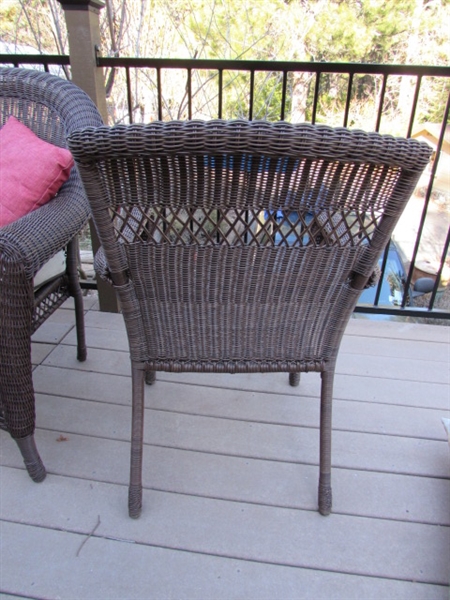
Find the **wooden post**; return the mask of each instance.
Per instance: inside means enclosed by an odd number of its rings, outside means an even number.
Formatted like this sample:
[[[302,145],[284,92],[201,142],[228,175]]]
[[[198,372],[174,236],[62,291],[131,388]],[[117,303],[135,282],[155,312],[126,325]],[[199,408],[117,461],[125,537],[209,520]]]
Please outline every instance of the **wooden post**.
[[[58,0],[64,9],[66,23],[68,32],[70,60],[72,75],[72,81],[87,93],[95,103],[105,123],[108,124],[108,119],[104,81],[103,70],[97,67],[96,60],[96,48],[100,48],[100,41],[99,12],[105,5],[102,0]]]
[[[105,124],[108,124],[108,116],[106,100],[105,86],[103,70],[96,65],[96,52],[100,45],[99,11],[105,6],[103,0],[58,0],[64,9],[68,33],[70,60],[72,76],[72,81],[87,93],[96,105]],[[117,302],[114,290],[105,282],[97,277],[97,284],[99,296],[100,310],[106,312],[118,312]],[[91,222],[91,237],[93,252],[96,252],[100,244],[94,227]]]

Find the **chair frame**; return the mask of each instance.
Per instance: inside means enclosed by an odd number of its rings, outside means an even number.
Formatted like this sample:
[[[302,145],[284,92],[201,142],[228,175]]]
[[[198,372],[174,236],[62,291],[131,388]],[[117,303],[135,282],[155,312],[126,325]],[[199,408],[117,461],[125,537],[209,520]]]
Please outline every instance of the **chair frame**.
[[[153,383],[156,371],[229,372],[289,372],[289,384],[297,386],[302,372],[317,371],[321,376],[319,512],[328,516],[332,506],[331,469],[332,396],[335,367],[342,335],[363,288],[374,283],[377,262],[432,152],[427,143],[319,125],[215,120],[211,121],[163,122],[74,132],[68,140],[88,195],[102,246],[96,257],[96,272],[112,283],[118,294],[128,334],[132,372],[132,417],[129,516],[139,517],[142,505],[142,462],[145,382]],[[301,215],[297,226],[277,245],[273,231],[280,233],[275,215],[293,213]]]
[[[31,349],[31,336],[68,297],[74,297],[77,339],[77,357],[81,362],[86,359],[83,300],[78,274],[78,235],[90,217],[89,205],[76,167],[74,167],[67,182],[63,184],[56,197],[43,206],[12,223],[0,228],[0,428],[9,432],[20,448],[29,476],[38,483],[46,477],[46,471],[35,444],[35,400],[32,376]],[[67,147],[66,136],[76,129],[91,126],[101,126],[103,122],[94,104],[85,93],[71,82],[47,73],[29,69],[0,68],[0,125],[4,124],[9,116],[13,115],[43,139],[58,146]],[[66,272],[35,290],[33,279],[38,270],[54,255],[62,249],[66,249]]]

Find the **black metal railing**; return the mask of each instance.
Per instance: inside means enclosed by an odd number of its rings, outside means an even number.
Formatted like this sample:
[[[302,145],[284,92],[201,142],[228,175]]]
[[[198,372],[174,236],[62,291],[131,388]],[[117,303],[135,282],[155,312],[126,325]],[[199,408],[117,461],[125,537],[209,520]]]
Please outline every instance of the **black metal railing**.
[[[125,73],[126,99],[126,112],[129,123],[134,123],[136,112],[143,120],[204,117],[215,118],[265,118],[295,121],[296,116],[312,123],[327,122],[323,115],[324,96],[332,85],[340,95],[340,120],[332,125],[355,126],[351,107],[364,94],[374,94],[371,127],[364,127],[383,133],[392,133],[409,137],[414,133],[415,122],[424,120],[424,104],[430,104],[430,95],[439,93],[443,101],[440,112],[438,105],[439,134],[436,140],[434,159],[426,185],[412,250],[405,258],[408,266],[403,278],[403,292],[398,307],[380,305],[382,288],[386,283],[389,253],[396,247],[388,248],[381,262],[382,275],[374,296],[374,306],[358,306],[358,312],[412,316],[428,316],[450,318],[450,309],[439,309],[436,305],[438,294],[443,294],[441,283],[445,266],[449,267],[450,221],[442,240],[439,256],[434,256],[434,273],[430,273],[434,282],[427,296],[426,306],[422,308],[410,305],[421,293],[414,290],[422,239],[435,190],[434,185],[444,145],[450,106],[450,67],[335,63],[329,63],[179,59],[111,58],[98,56],[98,66]],[[149,93],[146,97],[153,101],[153,114],[141,114],[142,100],[138,97],[138,77],[145,73]],[[410,105],[402,108],[400,122],[395,132],[390,130],[393,120],[398,121],[399,110],[395,108],[395,96],[399,101],[405,81],[407,86],[406,103]],[[302,111],[296,115],[292,102],[295,84],[304,86]],[[174,94],[163,86],[164,73],[170,72],[178,93],[178,104]],[[444,221],[450,206],[450,181],[448,189],[443,191],[444,201]],[[266,112],[258,115],[257,98],[263,95]],[[231,90],[234,107],[224,100]],[[257,77],[262,74],[262,84],[257,82]],[[340,85],[336,85],[336,78],[341,78]],[[241,86],[236,95],[236,85]]]
[[[353,63],[326,63],[234,60],[125,58],[124,58],[104,57],[98,56],[97,61],[98,66],[125,71],[127,84],[128,114],[129,122],[133,122],[135,109],[131,87],[131,71],[154,71],[154,80],[149,79],[156,93],[157,105],[157,119],[164,120],[164,106],[168,104],[164,96],[162,86],[162,73],[168,70],[185,72],[185,80],[183,98],[185,106],[180,107],[179,114],[186,113],[184,118],[193,118],[193,99],[204,88],[204,83],[197,89],[193,89],[194,73],[209,73],[208,81],[217,78],[216,92],[211,99],[217,102],[215,114],[210,117],[229,118],[224,113],[224,93],[231,81],[225,81],[224,73],[248,73],[248,113],[239,115],[252,120],[255,116],[255,79],[257,74],[264,73],[276,76],[280,83],[281,96],[278,113],[274,112],[273,116],[281,120],[285,120],[288,112],[289,98],[288,90],[289,78],[296,74],[310,75],[308,81],[309,95],[313,97],[309,107],[309,120],[313,123],[317,122],[321,86],[324,76],[340,75],[348,77],[347,89],[342,126],[348,126],[352,93],[356,84],[356,76],[378,76],[381,81],[378,106],[373,130],[379,132],[389,77],[411,77],[415,79],[415,92],[406,137],[411,134],[420,94],[420,89],[423,79],[432,77],[442,79],[450,79],[450,67],[365,64]]]
[[[66,78],[70,78],[70,55],[21,54],[0,54],[0,65],[5,66],[32,68],[41,67],[44,71],[53,73],[59,75],[64,74]]]
[[[450,307],[441,305],[442,296],[447,295],[442,285],[446,269],[450,269],[449,256],[450,232],[450,174],[447,172],[447,189],[437,190],[436,181],[439,174],[445,173],[445,161],[450,159],[448,134],[450,102],[450,67],[366,64],[183,59],[119,58],[97,56],[97,65],[105,69],[111,122],[145,122],[156,119],[163,120],[203,118],[235,118],[302,121],[363,129],[410,137],[419,129],[418,125],[432,120],[437,130],[434,143],[434,159],[426,176],[421,182],[420,197],[413,200],[417,207],[411,227],[416,232],[407,251],[395,243],[387,250],[381,263],[382,275],[371,306],[357,306],[357,312],[416,317],[450,318]],[[436,207],[436,196],[442,202],[441,213],[437,217],[440,227],[439,239],[435,239],[430,276],[432,280],[431,288],[421,299],[421,307],[415,306],[419,292],[414,291],[420,264],[424,257],[423,240]],[[407,267],[403,273],[401,299],[383,302],[382,289],[389,274],[389,255],[396,249],[400,251],[400,261]],[[52,65],[69,66],[69,57],[18,55],[10,56],[0,55],[0,63],[12,62],[17,66],[41,65],[48,71]]]

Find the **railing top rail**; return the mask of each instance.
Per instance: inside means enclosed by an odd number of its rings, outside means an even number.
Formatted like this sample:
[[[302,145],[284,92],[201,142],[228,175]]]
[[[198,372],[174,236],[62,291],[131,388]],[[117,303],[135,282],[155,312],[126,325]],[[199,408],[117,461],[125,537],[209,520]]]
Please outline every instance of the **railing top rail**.
[[[235,70],[278,71],[301,71],[330,73],[379,74],[450,77],[450,66],[416,65],[335,62],[268,61],[252,60],[193,59],[181,59],[138,57],[102,57],[98,56],[98,66],[111,67],[132,67],[177,68],[215,70]]]
[[[450,77],[450,66],[390,64],[364,63],[288,61],[236,60],[208,59],[184,59],[137,57],[102,57],[98,56],[98,66],[109,67],[130,67],[177,68],[213,70],[284,71],[288,72],[297,71],[305,71],[315,73],[371,74]],[[26,54],[19,54],[1,53],[0,58],[0,63],[59,65],[70,65],[70,55]]]
[[[6,54],[0,54],[0,63],[27,64],[54,65],[70,65],[70,59],[69,55],[57,55],[35,54],[12,54],[8,53]]]

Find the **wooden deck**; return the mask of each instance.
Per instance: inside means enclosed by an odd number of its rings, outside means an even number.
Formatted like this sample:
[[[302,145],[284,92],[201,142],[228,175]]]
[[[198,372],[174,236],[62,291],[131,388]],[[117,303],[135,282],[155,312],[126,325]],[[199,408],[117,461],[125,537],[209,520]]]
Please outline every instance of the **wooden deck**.
[[[2,597],[94,599],[124,598],[197,600],[447,599],[450,567],[450,455],[441,419],[449,415],[449,327],[353,319],[342,344],[335,385],[333,452],[334,513],[325,519],[317,513],[319,377],[315,374],[304,375],[299,389],[290,388],[284,374],[257,376],[160,375],[156,386],[147,388],[144,510],[137,522],[127,517],[127,492],[130,415],[130,374],[126,338],[121,316],[97,312],[93,298],[87,301],[88,361],[76,363],[71,305],[59,310],[35,335],[33,346],[34,379],[37,396],[37,442],[49,474],[43,484],[34,484],[25,473],[16,446],[5,432],[0,432],[1,452],[1,528],[0,589]]]

